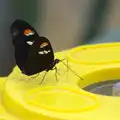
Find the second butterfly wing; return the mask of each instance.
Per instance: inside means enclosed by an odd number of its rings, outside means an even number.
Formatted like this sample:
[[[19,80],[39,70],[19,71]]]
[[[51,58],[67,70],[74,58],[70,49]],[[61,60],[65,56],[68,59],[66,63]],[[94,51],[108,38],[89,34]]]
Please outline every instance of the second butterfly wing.
[[[54,55],[51,44],[50,43],[48,39],[44,37],[40,37],[36,38],[34,42],[30,47],[28,52],[28,56],[26,61],[24,65],[24,70],[25,74],[30,75],[32,75],[48,69],[50,68],[54,60]]]

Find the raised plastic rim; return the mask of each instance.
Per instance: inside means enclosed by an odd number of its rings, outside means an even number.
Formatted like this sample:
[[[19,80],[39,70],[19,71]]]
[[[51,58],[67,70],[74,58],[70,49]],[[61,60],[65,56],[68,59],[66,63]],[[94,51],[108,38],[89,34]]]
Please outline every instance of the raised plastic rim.
[[[120,60],[106,61],[102,61],[100,62],[101,61],[95,62],[87,62],[80,60],[78,60],[73,57],[72,58],[72,54],[75,54],[73,53],[86,49],[90,48],[88,49],[100,48],[111,47],[115,47],[113,46],[118,47],[120,47],[120,43],[118,43],[114,42],[116,43],[112,43],[100,44],[90,45],[82,46],[75,48],[72,49],[68,54],[68,59],[69,59],[73,62],[79,64],[93,64],[98,65],[105,64],[116,63],[120,63]]]
[[[42,105],[39,104],[40,108],[56,112],[68,113],[83,112],[93,109],[97,108],[99,105],[100,104],[98,99],[96,95],[95,97],[95,95],[91,93],[80,89],[81,90],[76,90],[72,88],[68,87],[56,86],[45,86],[43,87],[34,89],[34,90],[28,92],[24,97],[24,98],[26,102],[27,103],[35,106],[37,105],[33,102],[32,102],[28,99],[27,98],[32,94],[36,92],[41,89],[42,90],[46,90],[44,91],[49,90],[54,90],[55,88],[63,90],[69,91],[73,93],[82,95],[88,97],[89,97],[95,101],[94,104],[89,107],[87,107],[77,110],[71,111],[73,110],[63,110],[55,108],[53,108]]]

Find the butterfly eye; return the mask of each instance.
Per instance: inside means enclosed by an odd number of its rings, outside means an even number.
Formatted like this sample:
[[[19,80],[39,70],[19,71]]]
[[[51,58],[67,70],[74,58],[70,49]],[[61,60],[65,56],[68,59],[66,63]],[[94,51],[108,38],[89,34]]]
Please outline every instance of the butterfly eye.
[[[27,41],[26,43],[29,45],[33,45],[34,41]]]

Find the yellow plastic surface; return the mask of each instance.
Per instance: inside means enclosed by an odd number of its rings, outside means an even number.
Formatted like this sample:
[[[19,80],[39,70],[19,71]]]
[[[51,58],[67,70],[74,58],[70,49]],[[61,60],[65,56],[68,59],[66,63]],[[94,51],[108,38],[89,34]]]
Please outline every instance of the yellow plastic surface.
[[[54,70],[48,72],[46,77],[41,85],[39,84],[45,72],[40,73],[38,77],[33,78],[23,75],[17,66],[13,70],[13,71],[9,76],[4,78],[2,76],[0,79],[0,120],[120,120],[120,97],[111,97],[94,94],[83,90],[82,88],[93,83],[107,80],[111,80],[120,79],[120,43],[111,43],[107,44],[100,44],[83,46],[74,48],[70,50],[59,52],[55,54],[56,58],[62,59],[66,58],[68,59],[69,67],[74,70],[74,71],[85,80],[80,79],[69,70],[67,73],[67,68],[61,63],[57,64],[58,71],[61,75],[58,75],[58,82],[56,81],[55,72]],[[63,62],[66,63],[66,61]]]

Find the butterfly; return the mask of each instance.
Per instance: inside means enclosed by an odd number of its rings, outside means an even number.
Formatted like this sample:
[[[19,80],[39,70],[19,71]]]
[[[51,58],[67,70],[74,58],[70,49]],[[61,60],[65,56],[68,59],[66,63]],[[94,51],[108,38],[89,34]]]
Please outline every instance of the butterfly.
[[[55,59],[53,50],[50,42],[46,37],[40,36],[38,34],[34,28],[27,22],[23,20],[19,19],[17,19],[11,24],[10,31],[12,37],[12,41],[14,46],[15,52],[15,58],[17,66],[18,66],[24,75],[30,76],[39,73],[43,71],[47,71],[46,72],[41,82],[42,83],[45,77],[47,72],[50,70],[51,70],[55,69],[57,74],[57,70],[56,63],[57,65],[60,61],[61,62],[63,61],[59,59]],[[56,79],[57,81],[57,76]]]

